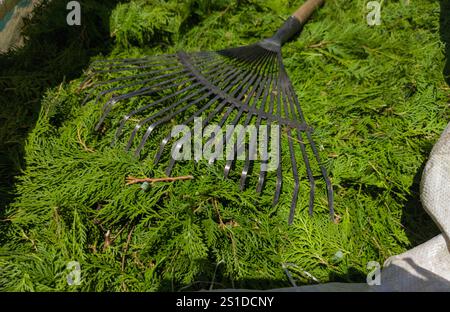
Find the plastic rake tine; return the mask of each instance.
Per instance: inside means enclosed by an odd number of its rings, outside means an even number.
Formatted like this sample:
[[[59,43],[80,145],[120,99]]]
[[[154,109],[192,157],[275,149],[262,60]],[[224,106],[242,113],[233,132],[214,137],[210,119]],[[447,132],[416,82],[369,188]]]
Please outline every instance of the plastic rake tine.
[[[131,149],[136,138],[140,136],[134,153],[138,158],[146,148],[148,141],[155,138],[154,131],[171,122],[177,122],[188,127],[190,136],[183,137],[171,150],[179,153],[194,135],[197,126],[202,133],[213,125],[213,132],[202,138],[209,149],[216,142],[227,143],[237,134],[238,142],[227,148],[223,176],[229,179],[232,168],[242,165],[238,185],[241,191],[245,189],[255,176],[257,182],[256,194],[268,191],[273,193],[273,205],[277,205],[288,187],[292,189],[288,213],[288,224],[293,223],[299,204],[299,194],[305,191],[301,189],[305,184],[309,195],[307,210],[311,216],[315,206],[319,179],[323,180],[326,187],[327,203],[331,219],[334,220],[333,187],[327,171],[323,165],[313,137],[312,129],[307,123],[293,86],[284,67],[281,50],[284,43],[298,35],[314,11],[326,1],[322,0],[308,0],[289,17],[273,36],[250,45],[209,52],[205,51],[192,53],[180,52],[174,54],[124,59],[96,60],[91,64],[81,89],[89,89],[83,103],[91,103],[102,111],[96,127],[98,131],[108,118],[112,121],[102,130],[106,131],[117,126],[112,144],[119,142],[126,132],[130,132],[124,148]],[[154,165],[160,164],[165,152],[170,154],[165,171],[169,177],[177,161],[166,146],[175,139],[170,132],[164,133],[155,154]],[[247,131],[241,129],[250,129],[265,138],[263,146],[252,137],[250,144],[238,138],[244,138]],[[269,169],[269,145],[274,148],[270,153],[278,159],[276,167]],[[220,154],[212,153],[207,160],[209,165],[213,166]],[[258,151],[260,156],[264,156],[259,162],[259,170],[254,161]],[[240,131],[222,131],[228,125],[232,129],[242,126]],[[115,106],[122,111],[122,116],[117,116]],[[292,179],[293,183],[288,185],[283,179]],[[202,116],[201,124],[197,125],[195,121]],[[236,158],[242,151],[242,156],[239,163]],[[281,144],[282,137],[287,144]],[[247,144],[251,148],[245,151]],[[127,109],[132,104],[133,108]]]

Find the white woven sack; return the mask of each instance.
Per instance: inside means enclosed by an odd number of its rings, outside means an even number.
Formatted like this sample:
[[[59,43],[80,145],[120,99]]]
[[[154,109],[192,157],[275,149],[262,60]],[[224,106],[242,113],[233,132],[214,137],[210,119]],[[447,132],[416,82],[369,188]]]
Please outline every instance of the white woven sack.
[[[448,239],[450,239],[450,122],[438,141],[434,146],[429,160],[426,165],[422,178],[421,193],[421,199],[425,209],[442,231],[443,235]]]

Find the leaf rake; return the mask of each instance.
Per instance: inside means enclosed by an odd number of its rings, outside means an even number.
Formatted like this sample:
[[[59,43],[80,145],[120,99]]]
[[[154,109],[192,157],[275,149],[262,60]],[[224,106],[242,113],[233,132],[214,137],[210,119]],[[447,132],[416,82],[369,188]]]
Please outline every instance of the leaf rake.
[[[178,53],[174,54],[139,58],[100,60],[93,62],[88,76],[82,85],[86,86],[95,77],[106,77],[104,81],[93,84],[82,105],[95,97],[95,103],[105,101],[96,130],[100,129],[114,108],[128,102],[132,99],[151,97],[151,101],[142,101],[140,106],[123,116],[118,126],[113,143],[121,137],[131,122],[135,123],[126,145],[127,150],[131,149],[138,134],[144,133],[135,150],[135,155],[139,156],[155,130],[175,119],[181,120],[183,125],[195,125],[197,118],[205,116],[197,127],[201,127],[202,132],[210,125],[217,129],[227,126],[253,126],[268,138],[270,133],[275,133],[275,137],[287,136],[287,147],[278,140],[275,144],[275,157],[280,160],[283,153],[288,153],[294,181],[294,186],[288,222],[292,224],[297,204],[300,182],[295,150],[299,148],[305,167],[310,189],[309,194],[309,212],[312,216],[315,197],[316,182],[311,165],[311,153],[320,168],[321,177],[326,183],[329,213],[334,221],[333,194],[332,184],[321,162],[316,145],[312,137],[312,129],[307,125],[295,92],[283,65],[281,47],[284,43],[299,33],[312,13],[323,4],[325,0],[308,0],[292,15],[272,37],[247,46],[238,47],[211,52]],[[235,163],[235,155],[243,155],[243,167],[240,178],[240,190],[245,189],[247,178],[254,162],[253,156],[256,152],[255,144],[250,144],[250,150],[246,153],[241,153],[245,145],[239,139],[244,135],[241,127],[237,143],[233,143],[227,154],[223,176],[228,177]],[[282,189],[283,174],[281,162],[275,167],[276,177],[273,205],[278,203]],[[261,194],[266,181],[268,159],[263,157],[261,162],[256,191]],[[155,164],[159,163],[167,146],[175,137],[171,131],[162,139],[154,160]],[[230,140],[234,133],[228,132],[224,135],[218,135],[218,131],[212,131],[206,145]],[[170,156],[165,173],[170,176],[177,158]],[[171,148],[179,153],[185,148],[178,140]],[[214,153],[208,160],[212,163],[219,158]],[[110,78],[115,74],[122,75],[117,78]],[[185,136],[186,140],[193,134],[192,130],[189,136]],[[308,144],[310,149],[309,156],[307,149]]]

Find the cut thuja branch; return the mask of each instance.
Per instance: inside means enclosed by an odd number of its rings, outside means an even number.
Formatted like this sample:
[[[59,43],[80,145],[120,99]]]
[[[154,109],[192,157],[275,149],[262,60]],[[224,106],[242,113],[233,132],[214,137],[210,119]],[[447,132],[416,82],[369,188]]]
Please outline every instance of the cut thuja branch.
[[[140,183],[149,182],[147,183],[164,182],[171,182],[181,180],[189,180],[194,178],[193,176],[189,175],[187,176],[172,177],[158,178],[137,178],[130,176],[129,175],[126,179],[126,185],[130,185]]]

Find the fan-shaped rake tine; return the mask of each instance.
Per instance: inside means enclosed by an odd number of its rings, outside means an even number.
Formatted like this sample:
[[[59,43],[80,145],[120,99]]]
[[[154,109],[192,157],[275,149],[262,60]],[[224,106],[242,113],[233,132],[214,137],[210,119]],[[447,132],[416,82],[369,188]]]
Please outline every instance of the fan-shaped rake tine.
[[[228,99],[223,99],[221,103],[211,112],[208,115],[206,119],[202,121],[201,129],[202,131],[220,111],[222,111],[225,106],[228,102]],[[229,96],[234,98],[237,92],[241,90],[244,85],[251,79],[257,75],[252,75],[252,70],[248,70],[242,73],[236,80],[240,80],[245,74],[246,76],[241,82],[240,86],[232,91]],[[166,169],[166,175],[170,176],[172,170],[175,162],[175,160],[172,156]],[[225,92],[227,92],[236,85],[234,84],[230,84],[225,88]],[[239,100],[246,94],[243,92],[235,98]],[[195,117],[195,113],[193,117],[192,115],[187,122],[191,122]],[[193,134],[193,130],[191,130],[191,138]],[[160,150],[162,154],[162,150],[160,149]],[[207,107],[202,108],[206,109]],[[215,101],[210,101],[213,102]]]
[[[265,51],[263,53],[267,51],[256,44],[251,44],[253,45],[237,47],[229,49],[226,49],[218,51],[218,53],[232,58],[238,61],[242,62],[253,63],[255,56],[259,54],[254,52],[259,49],[258,53],[259,52]]]
[[[299,182],[299,178],[297,166],[297,162],[295,156],[294,148],[293,143],[291,128],[288,128],[287,132],[288,138],[289,149],[291,160],[292,169],[294,181],[294,191],[292,197],[291,205],[290,210],[288,222],[289,225],[292,224],[298,199],[299,188],[300,186]]]
[[[289,225],[292,224],[293,220],[298,199],[299,188],[300,186],[299,182],[299,178],[297,166],[293,141],[291,128],[289,126],[287,129],[287,136],[289,148],[289,152],[291,161],[292,170],[294,181],[294,190],[291,202],[290,212],[288,222]],[[283,91],[282,96],[282,101],[284,106],[284,110],[287,115],[289,111],[288,109],[286,95]],[[281,79],[282,86],[282,90],[285,90],[286,79]]]
[[[309,143],[313,152],[315,158],[320,168],[322,176],[326,184],[327,190],[328,203],[330,216],[333,221],[335,217],[334,212],[334,201],[333,199],[334,195],[331,181],[328,176],[327,172],[325,168],[322,164],[317,148],[313,139],[310,131],[305,131]],[[298,112],[303,123],[305,121],[298,99],[294,96],[294,102],[296,106]],[[290,86],[291,92],[294,92],[291,84]]]
[[[256,154],[256,142],[250,142],[249,147],[249,152],[245,156],[245,161],[241,175],[240,184],[240,189],[244,191],[246,179],[249,171],[250,165],[250,155]],[[264,85],[266,85],[261,88],[265,91],[261,101],[259,112],[262,113],[265,111],[265,107],[271,83],[271,76],[268,75],[265,79]],[[259,129],[261,121],[261,116],[259,113],[257,116],[257,120],[255,124],[256,131],[259,135]],[[248,114],[244,123],[244,127],[248,126],[254,114]],[[270,66],[268,69],[268,74],[272,73],[273,68],[275,61],[273,57],[270,62]],[[261,95],[261,91],[255,98],[255,102],[254,106],[256,106]]]
[[[132,92],[117,96],[112,98],[106,102],[103,108],[103,113],[95,129],[98,130],[103,123],[105,119],[112,109],[118,102],[134,97],[144,95],[149,95],[159,91],[162,91],[168,88],[178,87],[187,84],[195,79],[191,78],[185,80],[174,83],[168,86],[160,87],[162,88],[155,89],[155,86],[143,88]],[[171,97],[175,96],[181,93],[184,89],[171,95]],[[166,82],[160,84],[163,86]]]
[[[182,94],[195,88],[201,87],[195,91],[191,93],[186,95],[179,100],[178,100],[173,104],[160,111],[141,121],[135,126],[129,139],[125,149],[129,150],[136,135],[140,128],[146,123],[163,114],[172,108],[181,104],[185,101],[195,96],[207,88],[203,87],[200,83],[194,83],[180,90],[175,93],[161,99],[157,101],[151,103],[152,106],[163,102],[170,98],[172,98],[178,95]],[[155,127],[153,123],[152,125],[148,127],[143,139],[147,140],[147,139]],[[139,146],[135,153],[136,157],[138,154],[139,156],[138,149],[140,153],[140,148]],[[142,140],[140,145],[142,145]]]
[[[92,62],[88,70],[88,71],[97,72],[117,67],[126,66],[130,67],[122,67],[125,68],[135,69],[140,68],[140,66],[163,65],[167,63],[173,62],[176,58],[174,54],[169,54],[167,55],[162,55],[158,57],[148,58],[126,59],[119,59],[114,61],[110,60],[96,61]],[[137,64],[138,66],[133,66]]]
[[[195,113],[182,123],[186,125],[194,121],[196,117],[200,116],[203,112],[211,106],[219,99],[220,99],[220,95],[216,95],[216,96],[205,104],[202,108],[195,112]],[[172,138],[172,133],[169,133],[162,141],[158,152],[155,157],[154,164],[156,165],[159,161],[161,157],[165,147]],[[224,80],[223,84],[229,83],[233,79],[239,74],[239,69],[236,68],[231,71],[223,76]],[[224,92],[229,92],[234,85],[230,84],[224,88]],[[241,75],[236,79],[240,79],[245,73],[241,73]],[[191,131],[191,138],[193,134],[193,131]],[[222,101],[226,103],[226,100]]]
[[[277,173],[273,203],[274,207],[279,201],[280,196],[282,188],[282,180],[283,176],[282,169],[282,160],[281,156],[282,152],[281,137],[281,125],[277,126],[278,132],[278,137],[279,137],[277,149],[276,151],[278,159],[280,160],[277,169]],[[276,114],[278,118],[281,118],[281,79],[280,64],[282,64],[281,56],[278,56],[278,76],[276,82],[277,103],[276,108]]]
[[[160,75],[156,77],[149,79],[142,80],[134,83],[124,85],[117,87],[111,88],[100,92],[96,97],[95,101],[95,105],[97,105],[101,97],[114,92],[133,87],[146,84],[146,87],[142,87],[137,90],[133,91],[134,92],[144,91],[154,89],[155,85],[148,86],[147,84],[158,81],[162,79],[167,79],[158,84],[156,85],[161,86],[180,79],[180,75],[184,74],[186,71],[179,71],[168,74]],[[105,104],[102,109],[102,111],[105,111],[106,107],[111,104]],[[168,79],[166,78],[169,78],[173,76],[176,78]]]
[[[115,73],[126,72],[155,68],[166,68],[172,66],[170,65],[175,65],[178,63],[175,61],[171,61],[171,62],[155,64],[145,65],[136,66],[132,67],[125,67],[113,68],[102,70],[95,71],[88,75],[87,79],[91,79],[95,76],[103,74],[110,74]]]
[[[294,190],[293,198],[291,204],[289,219],[289,224],[292,224],[298,199],[299,185],[299,181],[298,170],[296,166],[296,161],[293,142],[294,138],[290,127],[287,132],[290,152],[293,174],[295,183]],[[309,208],[309,212],[312,216],[312,211],[313,207],[315,192],[315,182],[310,165],[309,159],[299,129],[296,129],[297,138],[305,165],[310,186]],[[296,113],[294,108],[293,99],[295,95],[291,93],[289,88],[290,82],[287,76],[284,71],[284,68],[282,68],[282,88],[284,99],[285,112],[288,116],[290,113],[292,120],[297,121]]]
[[[324,167],[321,163],[321,161],[317,148],[313,139],[310,132],[306,132],[306,135],[310,144],[316,159],[320,167],[321,172],[326,184],[327,189],[328,203],[330,216],[333,221],[335,220],[334,208],[333,195],[334,197],[332,185],[325,168]]]
[[[96,76],[103,74],[120,73],[118,72],[129,71],[133,71],[150,68],[159,67],[167,67],[174,63],[174,59],[170,61],[164,62],[159,61],[159,63],[152,63],[145,65],[136,66],[121,67],[117,68],[112,66],[113,65],[107,66],[104,67],[108,69],[100,69],[94,70],[91,64],[91,66],[88,70],[88,72],[90,71],[87,76],[84,80],[80,85],[81,86],[85,85],[87,82]]]
[[[148,127],[138,147],[135,152],[135,155],[138,156],[144,146],[150,135],[156,127],[164,123],[193,106],[205,99],[213,94],[213,90],[210,90],[201,96],[193,101],[173,112],[169,115],[155,122]],[[135,128],[132,134],[136,134],[140,127],[145,124],[168,111],[174,108],[179,106],[203,91],[208,89],[208,86],[204,86],[198,90],[198,91],[188,95],[175,103],[159,111],[155,114],[141,122]],[[219,75],[225,72],[230,68],[226,68],[219,73],[215,73],[219,79],[223,79]],[[131,142],[131,138],[130,140],[127,146],[130,146]],[[214,73],[214,71],[211,73],[210,74]]]
[[[251,87],[251,90],[244,101],[243,105],[240,107],[238,112],[234,119],[230,125],[235,127],[239,121],[246,107],[251,100],[253,100],[253,96],[256,92],[261,90],[260,82],[262,78],[261,75],[261,69],[267,66],[267,61],[271,56],[271,52],[267,52],[264,57],[262,64],[261,62],[262,67],[258,67],[257,74],[257,81],[254,85],[252,81],[248,87]],[[224,172],[224,176],[228,177],[231,167],[233,163],[233,160],[227,160],[225,165]],[[226,114],[224,115],[220,124],[221,128],[225,122],[228,118],[234,108],[235,108],[233,104],[228,110]],[[233,159],[234,154],[239,155],[239,150],[236,149],[236,145],[233,143],[232,149],[227,156],[228,159]],[[228,142],[230,138],[233,133],[227,133],[226,136],[225,142]],[[247,92],[248,88],[243,91]]]
[[[135,156],[139,156],[139,155],[151,133],[156,127],[164,123],[173,118],[177,115],[210,96],[212,93],[212,91],[208,91],[198,98],[193,101],[187,106],[182,106],[181,108],[167,116],[155,122],[149,126],[141,141],[141,142],[135,152]],[[199,93],[207,89],[207,87],[202,87],[199,92],[195,94],[189,95],[176,103],[175,104],[179,105],[185,102]],[[148,124],[148,119],[143,122]],[[156,116],[152,116],[152,118]]]
[[[165,86],[164,85],[168,84],[181,78],[182,77],[175,77],[175,78],[163,81],[159,83],[141,88],[137,90],[118,96],[112,98],[106,102],[102,109],[103,114],[96,128],[97,130],[103,122],[106,117],[109,113],[114,105],[116,105],[119,101],[127,99],[132,97],[144,95],[148,96],[149,95],[161,91],[175,87],[178,87],[184,84],[196,80],[192,77],[183,81],[174,83],[168,86]],[[155,77],[156,81],[161,80],[161,78],[166,78],[171,76],[174,74],[170,74],[162,75],[158,77]],[[220,67],[213,66],[218,64],[214,63],[208,65],[214,69],[212,70],[218,70]],[[155,87],[162,87],[163,85],[164,89],[163,88],[155,89]],[[184,73],[185,71],[179,72]]]
[[[277,79],[276,75],[278,72],[277,67],[277,63],[275,62],[272,76],[271,81],[269,85],[268,91],[270,90],[269,110],[269,114],[272,115],[274,110],[274,106],[275,102],[274,93],[277,89]],[[263,159],[261,162],[260,171],[257,184],[256,191],[257,193],[261,193],[263,188],[264,188],[265,178],[267,170],[263,170],[265,165],[267,167],[269,159],[265,160]],[[267,125],[266,132],[266,139],[267,137],[266,145],[268,148],[270,138],[269,133],[271,133],[271,120],[267,118],[266,125]],[[280,158],[278,158],[279,162],[280,164]],[[261,109],[264,109],[262,105]],[[260,122],[260,119],[257,121]],[[264,97],[267,98],[267,96]]]
[[[241,47],[244,52],[242,53],[247,55],[244,57],[239,57],[230,52],[231,51],[236,48],[218,51],[217,53],[225,57],[233,64],[242,68],[249,68],[254,71],[256,66],[259,71],[259,66],[261,62],[262,58],[266,56],[268,52],[267,50],[260,50],[256,53],[251,49],[251,45],[246,47]]]
[[[238,97],[239,100],[246,95],[247,91],[252,87],[254,87],[254,81],[258,79],[259,76],[257,70],[253,69],[248,71],[254,75],[250,76],[250,81],[248,80],[239,82],[233,83],[233,86],[238,84],[238,88],[233,93],[233,97],[239,89],[241,92]],[[236,106],[234,103],[230,103],[231,105],[226,112],[219,123],[219,127],[223,127],[224,124],[228,118],[232,111]],[[267,54],[262,54],[255,60],[256,65],[256,69],[259,69],[260,65],[264,64],[265,59],[267,58]],[[251,99],[251,96],[247,96],[246,102],[244,104],[249,102],[247,101]],[[211,136],[210,140],[213,140],[215,137]],[[215,112],[216,115],[220,111]],[[222,107],[226,104],[227,100]]]
[[[187,84],[194,81],[196,79],[190,78],[179,83],[169,86],[172,87],[187,85],[183,88],[163,98],[161,98],[135,110],[128,114],[123,117],[116,132],[114,140],[117,140],[121,135],[126,122],[132,117],[137,114],[145,110],[155,106],[165,101],[180,95],[202,84],[198,83]],[[151,94],[155,92],[165,90],[162,88],[152,90],[143,94],[143,95],[147,95]]]
[[[170,68],[151,71],[138,74],[134,75],[120,77],[101,82],[94,84],[89,92],[86,96],[82,104],[85,105],[90,99],[92,95],[99,87],[117,82],[132,80],[144,77],[146,77],[163,72],[166,72],[174,69],[183,68],[179,65]],[[144,79],[134,83],[137,85],[142,84],[152,81],[153,80],[163,78],[182,73],[185,71],[183,70],[177,71],[169,73],[170,74],[160,75],[156,77],[152,77],[151,79]],[[99,96],[102,96],[106,94],[110,91],[114,91],[130,87],[130,83],[126,86],[123,86],[102,91],[97,96],[97,101]]]
[[[298,143],[299,143],[308,178],[310,187],[309,208],[309,214],[312,215],[313,213],[313,209],[315,194],[315,181],[310,164],[309,157],[308,157],[302,135],[300,130],[296,129],[297,139]],[[292,119],[297,120],[296,114],[294,106],[294,102],[296,101],[296,96],[293,92],[290,82],[286,75],[286,82],[287,86],[284,91],[285,91],[287,98],[288,103],[289,102],[291,111]],[[300,121],[304,124],[304,119]]]
[[[310,162],[308,157],[303,139],[303,136],[299,130],[297,130],[297,138],[298,140],[305,165],[309,182],[310,186],[310,190],[309,209],[309,213],[312,217],[313,213],[313,209],[315,194],[315,190],[316,186],[314,177],[311,168]]]
[[[230,96],[234,98],[234,97],[238,91],[242,91],[236,98],[239,102],[246,94],[246,93],[253,83],[256,78],[257,80],[258,74],[252,74],[251,70],[244,81],[243,80],[239,86],[234,90]],[[224,99],[221,104],[214,111],[210,113],[206,120],[210,121],[215,116],[221,111],[222,111],[225,106],[228,102],[228,99]],[[228,109],[219,123],[219,127],[223,127],[223,126],[234,107],[234,103],[231,103],[233,106]],[[210,141],[214,139],[213,135],[209,139]],[[229,87],[234,87],[235,85],[234,83]]]
[[[143,57],[133,58],[125,58],[105,59],[98,59],[91,62],[91,66],[97,64],[105,64],[118,62],[119,63],[138,62],[164,59],[167,58],[173,58],[173,54],[164,54],[160,55],[148,56]]]
[[[244,191],[246,177],[248,172],[249,166],[246,165],[249,164],[249,160],[250,150],[248,154],[247,152],[246,154],[244,150],[245,158],[244,165],[243,169],[241,173],[240,184],[240,189]],[[258,90],[256,94],[253,98],[253,107],[255,107],[256,108],[258,101],[264,89],[264,86],[267,82],[268,78],[265,78],[264,81],[260,81],[258,84]],[[253,117],[253,113],[248,113],[245,121],[244,122],[243,127],[247,127],[248,126],[250,121]],[[242,145],[244,146],[238,146],[237,149],[237,153],[239,156],[240,152],[240,149],[245,148],[245,142],[240,142],[244,144]],[[256,145],[256,142],[252,141],[251,140],[249,146],[253,146]],[[240,137],[244,134],[245,130],[241,129],[239,136]],[[250,134],[250,139],[256,139],[254,135]]]
[[[154,67],[164,67],[170,64],[177,63],[178,59],[176,54],[171,54],[169,55],[161,55],[160,57],[148,58],[148,60],[144,58],[145,61],[140,61],[143,59],[135,59],[135,61],[127,61],[127,59],[116,63],[114,62],[102,64],[102,68],[95,70],[95,60],[87,71],[91,71],[90,77],[97,74],[116,72],[134,70],[149,68]],[[205,60],[214,57],[213,53],[197,53],[193,54],[193,58],[201,58]],[[137,66],[131,66],[133,65],[139,65]]]
[[[234,155],[239,155],[239,150],[237,149],[235,144],[233,144],[232,148],[227,155],[227,159],[224,170],[224,177],[228,177],[231,167],[234,161],[229,159],[234,159]],[[227,132],[225,136],[225,142],[228,142],[231,137],[234,133],[233,133],[235,128],[234,127],[236,126],[244,111],[242,107],[241,107],[238,112],[233,121],[230,125],[233,127],[233,132]],[[235,107],[231,106],[227,111],[222,120],[220,124],[221,128],[223,125],[228,118],[232,111]],[[247,97],[244,102],[243,105],[247,106],[249,102],[252,98],[256,88],[253,88],[247,96]],[[259,80],[258,83],[259,85]]]
[[[242,91],[241,92],[236,99],[240,101],[242,97],[244,97],[249,88],[253,86],[254,88],[254,81],[258,78],[259,74],[257,73],[255,69],[251,69],[242,73],[244,74],[248,73],[247,77],[242,81],[240,81],[241,75],[235,82],[231,84],[231,87],[238,86],[232,93],[230,96],[232,99],[238,91]],[[226,121],[228,117],[236,106],[234,103],[230,103],[231,105],[226,112],[219,123],[219,127],[223,127],[223,126]],[[221,111],[228,101],[225,99],[222,103],[219,109],[212,112],[208,118],[212,118],[216,115]],[[267,54],[263,54],[256,61],[256,66],[258,69],[260,65],[264,63]],[[212,134],[209,140],[206,144],[210,144],[208,142],[214,140],[214,134]],[[252,97],[251,96],[247,96],[248,100]]]
[[[235,94],[244,88],[249,80],[251,85],[258,75],[255,72],[255,68],[244,71],[235,81],[240,81],[240,83],[237,88],[234,89],[229,96],[234,99]],[[225,98],[218,107],[217,107],[211,112],[209,114],[206,119],[202,123],[202,131],[209,123],[219,112],[223,110],[224,106],[228,103],[228,99]],[[176,160],[172,157],[171,158],[168,166],[166,169],[166,175],[169,176]],[[248,89],[244,89],[238,96],[236,100],[240,101],[245,94]],[[264,60],[264,55],[260,55],[256,58],[257,64]],[[231,87],[230,88],[234,87],[237,83],[234,83],[227,86],[227,88]],[[241,81],[240,80],[246,73],[246,77]],[[192,130],[191,135],[192,137]]]
[[[216,109],[217,113],[213,115],[206,119],[206,123],[202,124],[202,129],[204,129],[209,123],[212,119],[214,115],[223,110],[224,106],[228,103],[228,99],[224,99],[221,103]],[[229,115],[233,108],[229,108],[229,109],[224,116],[222,120],[216,128],[221,128],[224,124]],[[210,136],[208,140],[205,144],[205,146],[207,146],[212,145],[214,140],[216,140],[215,136],[216,136],[215,130]],[[235,98],[235,99],[239,101],[246,95],[243,91],[239,96]],[[213,154],[209,160],[208,159],[209,164],[213,164],[216,159],[215,159]],[[232,95],[233,98],[237,91],[241,90],[243,89],[238,87]],[[233,84],[226,87],[225,92],[229,89],[235,86]],[[255,78],[258,75],[254,75]],[[252,76],[248,76],[249,78]],[[244,82],[246,83],[248,80]]]
[[[125,116],[122,120],[116,133],[115,140],[117,140],[120,136],[122,132],[124,126],[127,121],[133,116],[151,107],[161,103],[169,99],[179,95],[190,89],[189,86],[188,87],[178,91],[151,103],[135,110]],[[228,68],[226,64],[222,64],[224,65],[220,67],[216,67],[211,70],[210,73],[217,73],[217,71],[219,75],[225,72]],[[190,79],[185,82],[194,81],[195,81],[195,77],[191,77]],[[192,86],[193,85],[195,86],[202,85],[198,82],[196,82],[191,85]],[[140,125],[137,129],[135,128],[136,132],[140,127]]]

